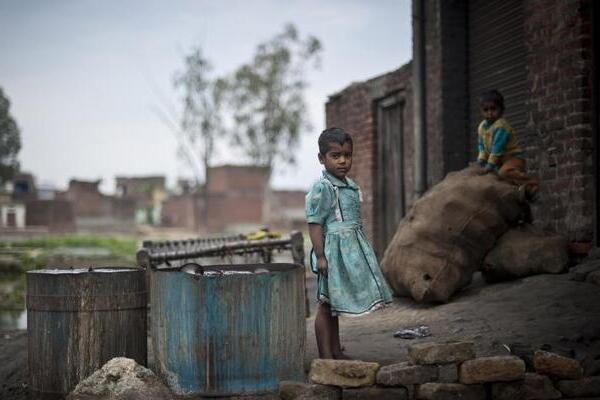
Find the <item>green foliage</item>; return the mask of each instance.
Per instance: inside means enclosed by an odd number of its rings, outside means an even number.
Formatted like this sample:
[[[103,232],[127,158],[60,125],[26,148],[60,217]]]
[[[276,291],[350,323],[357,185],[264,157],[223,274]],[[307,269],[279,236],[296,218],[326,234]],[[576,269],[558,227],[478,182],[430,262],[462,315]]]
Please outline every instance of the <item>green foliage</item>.
[[[4,95],[2,88],[0,88],[0,183],[10,180],[19,169],[19,165],[17,156],[21,148],[20,133],[19,129],[15,121],[11,116],[9,111],[10,107],[10,101]]]
[[[305,129],[310,129],[310,124],[306,117],[306,105],[303,94],[307,84],[304,74],[308,62],[313,62],[316,67],[320,60],[321,45],[318,39],[312,36],[301,39],[295,26],[290,24],[285,27],[284,31],[266,42],[259,44],[252,60],[237,69],[229,84],[233,108],[233,117],[236,126],[232,133],[233,144],[244,150],[255,164],[271,167],[276,159],[293,164],[295,160],[295,151],[289,151],[298,145],[300,133]]]
[[[112,255],[123,257],[134,257],[137,250],[137,240],[133,238],[123,237],[86,236],[74,235],[58,235],[54,236],[48,236],[41,238],[10,242],[0,242],[0,249],[43,249],[48,250],[62,248],[73,248],[82,247],[97,248],[109,250]]]

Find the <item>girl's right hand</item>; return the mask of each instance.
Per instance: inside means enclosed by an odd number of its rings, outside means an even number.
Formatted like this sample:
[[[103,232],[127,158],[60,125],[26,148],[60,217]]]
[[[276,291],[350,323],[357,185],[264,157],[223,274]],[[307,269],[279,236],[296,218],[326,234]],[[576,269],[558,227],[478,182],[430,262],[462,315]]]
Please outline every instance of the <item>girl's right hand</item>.
[[[318,271],[325,276],[327,276],[328,267],[328,263],[325,257],[318,257],[316,266]]]

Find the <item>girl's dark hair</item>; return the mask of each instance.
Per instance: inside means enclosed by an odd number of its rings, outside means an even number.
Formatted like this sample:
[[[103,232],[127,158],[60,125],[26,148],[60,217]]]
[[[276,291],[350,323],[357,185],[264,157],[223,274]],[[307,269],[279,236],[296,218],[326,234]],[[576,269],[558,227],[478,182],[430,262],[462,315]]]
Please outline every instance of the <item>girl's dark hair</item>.
[[[342,145],[348,142],[352,145],[352,136],[341,128],[332,127],[324,130],[320,135],[318,141],[319,150],[320,154],[324,155],[328,152],[330,148],[329,144],[333,142]]]
[[[501,110],[504,110],[504,98],[502,94],[497,90],[496,89],[492,89],[481,94],[479,99],[481,104],[485,102],[492,102],[496,104]]]

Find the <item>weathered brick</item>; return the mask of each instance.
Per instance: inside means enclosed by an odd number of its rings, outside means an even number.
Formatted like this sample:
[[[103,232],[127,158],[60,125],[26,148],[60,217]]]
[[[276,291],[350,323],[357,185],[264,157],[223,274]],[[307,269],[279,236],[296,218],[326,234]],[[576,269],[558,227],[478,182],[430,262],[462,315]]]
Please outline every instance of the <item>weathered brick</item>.
[[[496,356],[492,357],[484,357],[466,361],[461,364],[459,370],[459,382],[467,384],[502,381],[509,381],[523,379],[525,375],[525,363],[517,357],[511,356]]]
[[[434,381],[437,380],[438,372],[437,366],[431,365],[411,365],[407,362],[403,362],[382,367],[377,374],[377,383],[386,386],[404,386]]]
[[[570,380],[580,379],[583,375],[583,368],[577,360],[559,355],[554,353],[539,350],[535,352],[533,360],[534,368],[538,373],[550,376],[557,379]]]
[[[547,376],[531,373],[526,373],[524,379],[519,381],[512,382],[492,383],[492,398],[495,400],[545,400],[558,399],[562,397],[561,392],[554,388],[552,382]]]
[[[354,389],[343,389],[342,399],[347,400],[409,400],[409,394],[407,388],[392,388],[370,387]]]
[[[416,394],[416,398],[419,400],[453,400],[457,399],[466,400],[482,400],[486,398],[484,387],[481,385],[466,385],[455,383],[425,383],[417,387]]]
[[[282,381],[279,385],[279,395],[282,400],[296,400],[302,398],[302,397],[317,400],[338,400],[342,398],[341,393],[341,389],[337,387],[293,381]]]
[[[438,377],[437,381],[443,383],[452,383],[458,381],[458,368],[456,364],[446,364],[438,366]]]
[[[557,382],[557,387],[560,392],[566,397],[583,397],[600,396],[600,376],[596,376],[592,377],[587,377],[582,379],[576,380],[565,380]]]
[[[413,344],[408,347],[408,353],[411,362],[415,364],[442,364],[460,362],[471,359],[475,357],[474,342],[459,341],[457,342],[433,342]]]
[[[349,360],[315,359],[312,362],[309,377],[311,382],[324,385],[330,385],[342,387],[360,387],[373,385],[375,382],[375,377],[380,365],[377,363]]]

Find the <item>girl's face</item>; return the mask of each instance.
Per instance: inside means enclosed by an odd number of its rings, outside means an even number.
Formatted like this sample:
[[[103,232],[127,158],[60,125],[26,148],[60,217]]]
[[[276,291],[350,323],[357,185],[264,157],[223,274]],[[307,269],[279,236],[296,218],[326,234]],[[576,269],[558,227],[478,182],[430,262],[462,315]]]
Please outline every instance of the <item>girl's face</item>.
[[[489,124],[494,123],[497,119],[501,117],[503,111],[496,103],[491,101],[481,103],[480,107],[482,114]]]
[[[352,156],[353,148],[351,142],[345,142],[342,146],[338,143],[332,142],[329,145],[329,149],[325,155],[320,154],[318,155],[320,163],[324,165],[326,171],[338,178],[344,180],[348,172],[350,171],[352,163]]]

